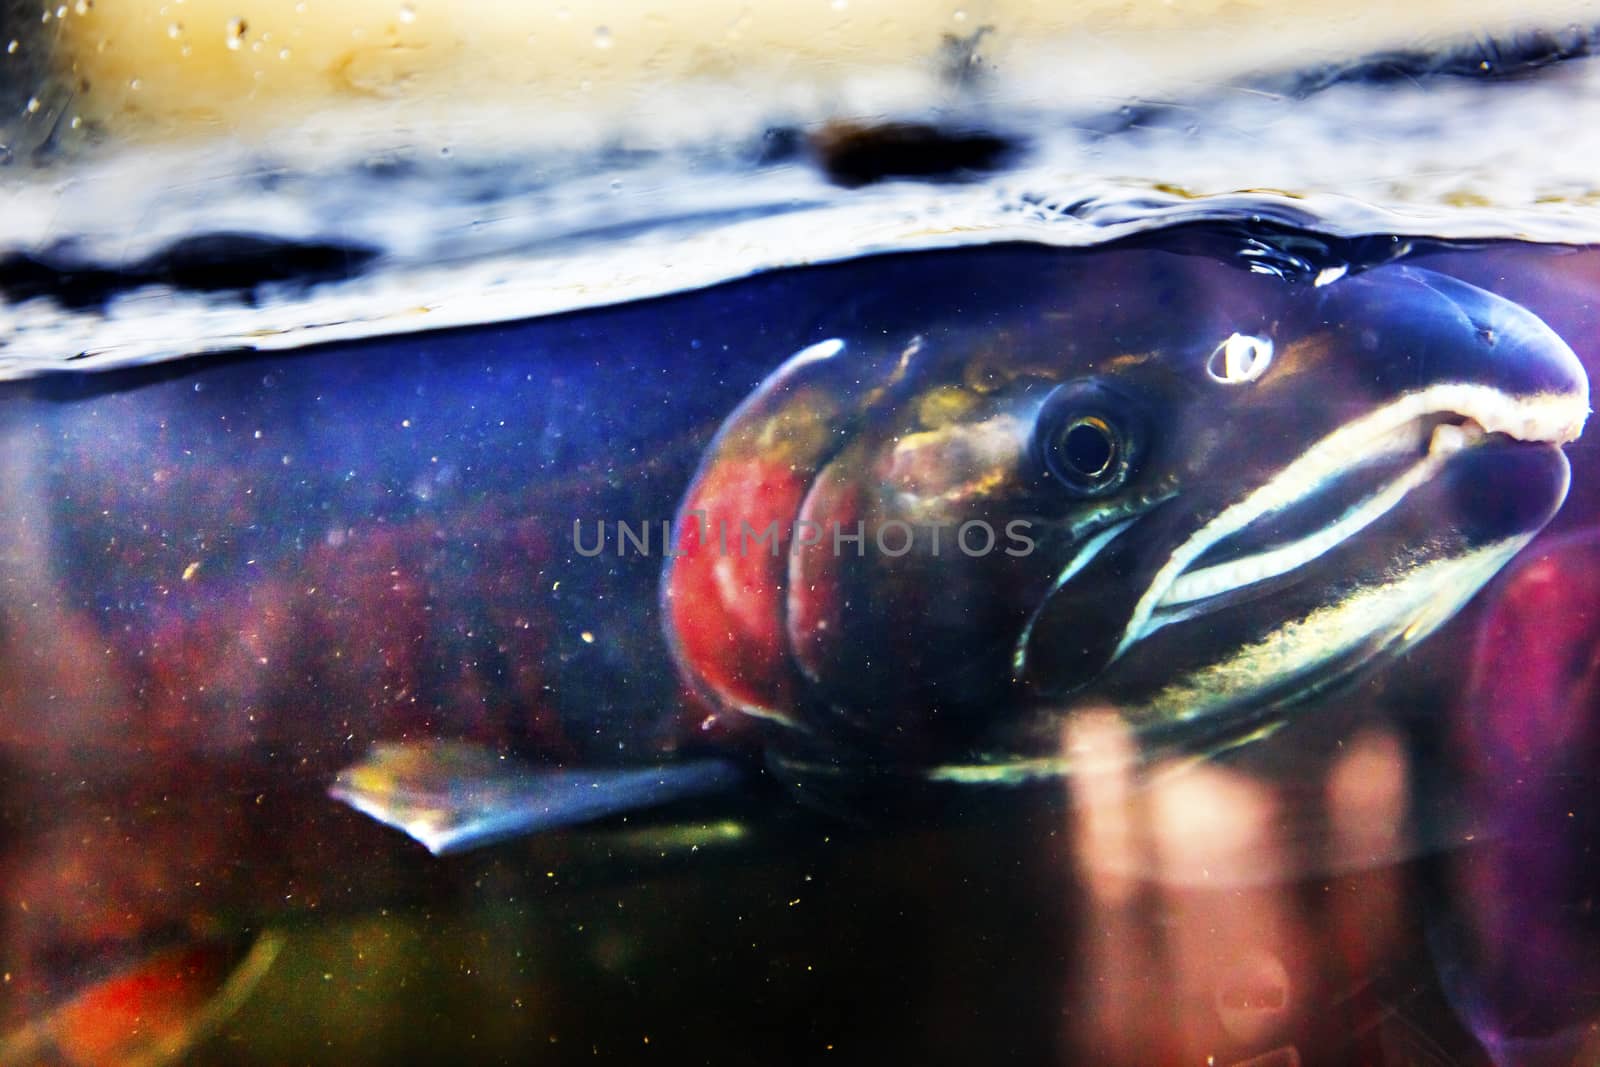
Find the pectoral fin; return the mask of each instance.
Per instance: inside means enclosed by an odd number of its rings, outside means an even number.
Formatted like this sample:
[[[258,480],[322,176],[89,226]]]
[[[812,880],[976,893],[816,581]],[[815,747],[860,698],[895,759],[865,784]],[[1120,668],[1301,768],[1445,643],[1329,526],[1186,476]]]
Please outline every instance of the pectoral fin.
[[[402,831],[436,855],[470,849],[512,836],[563,827],[728,789],[743,777],[735,763],[711,759],[633,768],[542,768],[470,743],[449,741],[376,744],[363,760],[339,772],[329,794],[378,821]]]

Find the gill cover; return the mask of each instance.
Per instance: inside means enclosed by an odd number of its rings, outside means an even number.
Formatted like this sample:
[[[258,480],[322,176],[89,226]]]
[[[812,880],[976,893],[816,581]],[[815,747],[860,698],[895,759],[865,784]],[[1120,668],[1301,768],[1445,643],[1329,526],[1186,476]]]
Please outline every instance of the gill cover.
[[[663,615],[676,660],[715,707],[791,725],[806,684],[791,653],[785,625],[791,596],[789,570],[797,516],[817,474],[849,436],[855,423],[882,397],[899,364],[849,348],[843,340],[834,337],[809,346],[792,356],[730,415],[712,443],[684,499],[674,524],[675,553],[663,580]]]

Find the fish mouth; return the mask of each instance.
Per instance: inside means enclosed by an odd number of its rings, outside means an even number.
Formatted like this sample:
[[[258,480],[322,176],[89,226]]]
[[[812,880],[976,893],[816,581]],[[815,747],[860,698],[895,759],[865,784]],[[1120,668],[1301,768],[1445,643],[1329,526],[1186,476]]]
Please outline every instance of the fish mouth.
[[[1112,660],[1163,627],[1200,616],[1279,588],[1405,504],[1466,454],[1497,448],[1558,450],[1580,435],[1589,410],[1586,390],[1518,396],[1480,383],[1445,383],[1407,394],[1321,438],[1275,476],[1215,516],[1178,546],[1155,576],[1132,612]],[[1565,485],[1541,512],[1546,521],[1564,499]]]

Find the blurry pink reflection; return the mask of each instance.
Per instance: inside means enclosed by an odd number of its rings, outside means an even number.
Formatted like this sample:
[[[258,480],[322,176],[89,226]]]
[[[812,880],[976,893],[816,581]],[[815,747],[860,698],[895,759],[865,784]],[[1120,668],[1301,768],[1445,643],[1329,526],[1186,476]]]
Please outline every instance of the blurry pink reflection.
[[[1277,812],[1273,795],[1265,785],[1218,766],[1190,760],[1172,760],[1141,770],[1138,745],[1123,720],[1111,710],[1093,709],[1070,717],[1062,741],[1074,768],[1070,780],[1073,803],[1076,858],[1092,891],[1102,897],[1122,893],[1129,878],[1148,878],[1165,884],[1214,885],[1254,883],[1282,876],[1289,858],[1272,830]]]
[[[1074,839],[1083,876],[1097,899],[1121,904],[1131,890],[1130,874],[1145,867],[1136,839],[1131,775],[1138,752],[1126,726],[1113,711],[1092,710],[1070,718],[1065,731],[1064,746],[1074,765]]]
[[[1332,837],[1331,845],[1334,864],[1340,868],[1391,862],[1403,849],[1408,769],[1404,753],[1397,739],[1389,732],[1367,731],[1352,739],[1330,771],[1324,788]]]
[[[1240,884],[1274,880],[1287,866],[1282,842],[1274,832],[1276,805],[1267,787],[1219,767],[1204,764],[1173,769],[1157,768],[1150,786],[1151,827],[1161,880],[1167,884]]]
[[[1299,1064],[1299,1050],[1330,1017],[1317,1009],[1330,975],[1364,973],[1393,949],[1400,896],[1389,866],[1404,855],[1409,767],[1397,737],[1381,729],[1355,735],[1322,756],[1298,746],[1245,764],[1187,758],[1147,762],[1128,724],[1112,710],[1100,707],[1071,716],[1062,740],[1072,766],[1072,855],[1087,894],[1081,964],[1089,1030],[1077,1044],[1102,1051],[1102,1063],[1186,1062],[1274,1067]]]
[[[1241,1041],[1254,1042],[1268,1036],[1287,1018],[1291,1005],[1289,975],[1281,959],[1272,953],[1258,949],[1239,952],[1232,961],[1221,968],[1214,989],[1214,1006],[1223,1027],[1231,1036]]]

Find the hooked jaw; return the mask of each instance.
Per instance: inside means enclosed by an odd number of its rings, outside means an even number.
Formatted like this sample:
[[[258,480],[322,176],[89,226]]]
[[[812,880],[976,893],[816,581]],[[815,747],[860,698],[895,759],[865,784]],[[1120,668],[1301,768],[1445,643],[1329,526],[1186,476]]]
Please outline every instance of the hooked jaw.
[[[1399,366],[1424,379],[1320,438],[1276,474],[1205,523],[1173,552],[1135,607],[1116,650],[1117,657],[1161,627],[1225,605],[1258,584],[1291,575],[1352,541],[1479,449],[1544,449],[1560,467],[1559,487],[1530,502],[1521,520],[1483,539],[1521,543],[1552,516],[1566,494],[1566,467],[1558,449],[1579,437],[1589,413],[1588,379],[1574,353],[1547,325],[1525,309],[1455,279],[1412,268],[1395,268],[1349,282],[1327,310],[1347,322],[1382,323],[1361,335],[1368,350],[1355,353],[1358,362],[1372,364],[1374,381],[1394,380]],[[1468,498],[1462,509],[1493,509],[1493,502]],[[1441,526],[1456,517],[1438,515]]]
[[[1293,572],[1332,551],[1376,523],[1464,451],[1493,444],[1495,439],[1554,447],[1577,439],[1589,411],[1586,384],[1580,376],[1574,390],[1519,397],[1486,384],[1442,383],[1410,393],[1323,438],[1271,480],[1212,519],[1175,551],[1134,610],[1117,650],[1117,656],[1161,626],[1204,612],[1204,606],[1255,584]],[[1231,541],[1245,541],[1261,519],[1275,518],[1319,496],[1354,471],[1377,464],[1410,459],[1404,467],[1322,525],[1209,566],[1205,559],[1228,550]]]
[[[1291,415],[1262,425],[1252,420],[1252,394],[1242,393],[1232,429],[1243,442],[1320,427],[1304,447],[1262,470],[1231,499],[1162,548],[1092,674],[1058,655],[1046,657],[1030,681],[1049,699],[1088,689],[1105,694],[1138,721],[1184,720],[1228,707],[1257,708],[1318,687],[1382,650],[1403,648],[1445,622],[1554,515],[1565,497],[1570,473],[1561,446],[1578,438],[1590,411],[1587,377],[1572,350],[1533,313],[1489,293],[1428,271],[1394,266],[1342,281],[1321,297],[1317,349],[1274,380],[1272,368],[1261,377],[1270,410]],[[1022,636],[1018,664],[1043,641],[1061,641],[1059,626]],[[1117,535],[1118,542],[1140,538],[1141,519]]]

